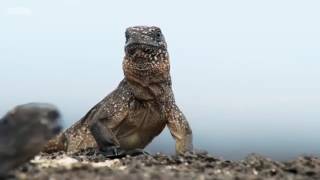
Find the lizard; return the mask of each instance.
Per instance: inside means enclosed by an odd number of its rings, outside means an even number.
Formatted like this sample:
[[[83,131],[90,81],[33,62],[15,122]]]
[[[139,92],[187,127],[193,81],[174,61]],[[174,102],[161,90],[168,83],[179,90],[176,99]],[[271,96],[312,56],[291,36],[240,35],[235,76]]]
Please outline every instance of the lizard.
[[[69,128],[48,143],[43,152],[65,151],[68,153],[74,153],[82,149],[93,148],[97,148],[103,152],[110,152],[115,155],[122,151],[145,148],[154,138],[160,134],[167,125],[171,134],[175,140],[175,147],[177,155],[189,151],[193,151],[192,132],[191,128],[185,116],[177,105],[174,97],[170,72],[170,68],[169,55],[165,38],[160,28],[155,26],[133,26],[127,28],[125,32],[125,45],[124,50],[125,54],[122,65],[124,76],[118,87],[93,107],[78,121]]]
[[[27,104],[19,105],[12,110],[8,112],[5,116],[0,119],[0,179],[7,174],[11,170],[17,167],[26,162],[32,158],[41,151],[44,146],[48,141],[59,133],[62,128],[60,125],[60,115],[58,111],[55,106],[49,104],[43,103],[29,103]]]

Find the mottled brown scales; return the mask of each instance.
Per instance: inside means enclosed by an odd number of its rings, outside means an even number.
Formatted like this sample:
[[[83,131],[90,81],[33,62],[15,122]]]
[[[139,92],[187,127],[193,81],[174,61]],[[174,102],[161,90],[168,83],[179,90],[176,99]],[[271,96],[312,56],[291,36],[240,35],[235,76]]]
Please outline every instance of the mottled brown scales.
[[[119,147],[124,150],[130,150],[138,148],[144,149],[156,136],[160,134],[167,124],[172,135],[176,141],[176,152],[181,153],[192,150],[192,131],[185,117],[176,104],[172,90],[170,74],[170,66],[167,45],[159,27],[136,26],[127,28],[126,33],[125,55],[123,63],[124,78],[116,89],[95,106],[79,121],[56,138],[50,141],[45,150],[48,152],[63,150],[71,153],[91,147],[95,148],[97,147],[104,151]]]

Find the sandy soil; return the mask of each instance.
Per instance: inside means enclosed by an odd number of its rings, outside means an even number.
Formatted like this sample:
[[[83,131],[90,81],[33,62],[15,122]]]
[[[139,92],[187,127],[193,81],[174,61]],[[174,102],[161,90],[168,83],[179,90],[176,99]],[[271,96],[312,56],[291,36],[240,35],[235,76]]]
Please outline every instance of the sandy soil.
[[[108,179],[131,179],[135,180],[146,179],[196,179],[200,180],[207,179],[231,179],[244,179],[248,180],[259,179],[311,179],[320,179],[320,159],[316,157],[300,157],[292,161],[284,162],[272,161],[272,160],[255,154],[249,155],[246,159],[239,161],[227,161],[213,157],[205,153],[191,154],[189,153],[182,156],[169,156],[162,154],[156,154],[151,156],[143,155],[132,157],[127,156],[119,159],[109,159],[94,150],[89,150],[70,156],[65,155],[64,153],[49,154],[41,154],[30,162],[22,166],[18,169],[12,172],[8,179],[47,179],[52,180],[75,179],[87,179],[91,180]]]

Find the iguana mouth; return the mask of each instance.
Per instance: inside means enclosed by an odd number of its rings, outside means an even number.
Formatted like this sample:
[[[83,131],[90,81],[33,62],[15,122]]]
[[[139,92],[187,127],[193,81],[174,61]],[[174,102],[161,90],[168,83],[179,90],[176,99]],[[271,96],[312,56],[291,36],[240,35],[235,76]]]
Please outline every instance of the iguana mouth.
[[[137,43],[133,43],[128,45],[125,47],[126,54],[131,57],[136,58],[151,58],[151,57],[156,55],[159,49],[159,47],[153,45]]]

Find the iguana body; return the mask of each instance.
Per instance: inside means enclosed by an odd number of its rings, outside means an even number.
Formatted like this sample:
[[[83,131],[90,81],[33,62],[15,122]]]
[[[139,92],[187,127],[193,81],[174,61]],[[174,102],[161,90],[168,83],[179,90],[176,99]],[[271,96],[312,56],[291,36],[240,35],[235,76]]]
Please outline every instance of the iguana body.
[[[154,137],[160,134],[167,124],[172,135],[176,141],[176,149],[177,153],[181,153],[192,150],[192,132],[188,123],[185,117],[176,104],[172,90],[170,74],[170,70],[169,57],[166,43],[159,27],[136,26],[127,28],[126,33],[125,55],[123,63],[123,69],[125,77],[116,89],[95,106],[78,122],[50,142],[44,150],[48,152],[62,150],[72,153],[82,149],[99,147],[102,150],[109,150],[115,147],[119,147],[125,150],[130,150],[138,148],[142,149],[148,145]]]
[[[0,179],[11,170],[26,162],[32,158],[41,151],[44,146],[48,141],[60,132],[61,128],[59,120],[60,115],[57,109],[53,106],[48,104],[38,103],[31,103],[27,104],[18,106],[9,112],[2,118],[0,120]]]

